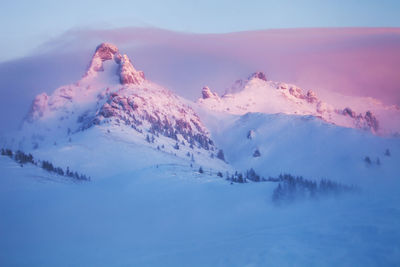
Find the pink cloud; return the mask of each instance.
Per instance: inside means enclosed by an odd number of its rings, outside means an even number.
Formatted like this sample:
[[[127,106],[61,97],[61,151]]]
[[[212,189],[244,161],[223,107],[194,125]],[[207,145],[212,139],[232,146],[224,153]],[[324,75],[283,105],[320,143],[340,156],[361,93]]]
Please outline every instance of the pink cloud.
[[[23,106],[29,105],[33,95],[43,91],[51,92],[57,86],[77,80],[83,73],[97,44],[105,41],[115,43],[121,51],[131,57],[136,68],[143,70],[148,78],[165,86],[183,96],[192,99],[199,97],[202,86],[206,84],[213,90],[221,93],[237,79],[246,77],[251,73],[258,70],[264,71],[269,79],[294,83],[306,89],[312,89],[321,95],[333,91],[348,95],[371,96],[390,104],[400,104],[400,28],[353,28],[331,29],[299,29],[271,30],[222,34],[189,34],[149,28],[124,28],[112,30],[92,30],[84,29],[70,31],[38,48],[32,57],[0,64],[0,83],[3,102],[12,95],[27,95],[25,100],[15,97],[10,101],[23,102]],[[22,73],[30,71],[30,73],[21,78]]]

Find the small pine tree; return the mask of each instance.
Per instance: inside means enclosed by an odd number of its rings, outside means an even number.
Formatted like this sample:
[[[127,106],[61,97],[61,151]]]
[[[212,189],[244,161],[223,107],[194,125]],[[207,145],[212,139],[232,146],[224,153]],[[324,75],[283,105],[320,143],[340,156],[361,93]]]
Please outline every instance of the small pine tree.
[[[387,148],[384,155],[390,157],[391,155],[389,148],[388,150]]]
[[[179,148],[179,145],[177,141],[176,143],[173,147],[174,149],[179,150],[180,146]]]
[[[201,166],[199,169],[199,173],[203,174],[204,172],[203,168]]]
[[[66,170],[66,175],[70,177],[73,177],[73,174],[70,170],[68,166]]]
[[[220,149],[217,154],[217,158],[223,161],[225,161],[225,158],[224,153],[222,149]]]
[[[364,160],[367,165],[371,165],[372,162],[370,158],[368,157],[370,156],[366,156],[364,159]]]
[[[245,181],[241,172],[240,174],[239,172],[237,180],[239,184],[240,183],[244,183]]]
[[[260,151],[258,150],[260,149],[256,149],[253,154],[253,157],[260,157],[261,155]]]

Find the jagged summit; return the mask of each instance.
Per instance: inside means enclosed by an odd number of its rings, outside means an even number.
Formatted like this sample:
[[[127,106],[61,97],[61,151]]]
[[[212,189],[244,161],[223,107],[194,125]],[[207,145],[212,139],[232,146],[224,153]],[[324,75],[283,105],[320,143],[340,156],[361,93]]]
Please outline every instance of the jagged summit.
[[[97,57],[103,60],[103,61],[107,60],[111,60],[113,57],[113,55],[117,54],[119,51],[118,47],[110,43],[102,43],[96,47],[95,53],[94,57]]]
[[[126,54],[121,55],[117,46],[109,43],[103,43],[98,45],[92,58],[87,71],[82,79],[86,79],[94,77],[100,72],[105,72],[104,63],[106,61],[113,61],[117,66],[117,70],[115,74],[119,76],[120,83],[125,85],[126,84],[141,84],[145,79],[144,73],[141,71],[137,71],[133,66],[132,62]]]
[[[103,44],[98,45],[92,58],[85,76],[89,76],[95,74],[93,73],[104,71],[103,61],[112,60],[114,59],[115,63],[119,64],[121,59],[118,48],[114,45],[107,43],[101,43]]]
[[[230,88],[226,89],[224,95],[228,95],[237,93],[241,91],[250,83],[263,83],[267,82],[267,77],[265,73],[260,71],[256,71],[248,76],[247,79],[240,79],[236,80]]]

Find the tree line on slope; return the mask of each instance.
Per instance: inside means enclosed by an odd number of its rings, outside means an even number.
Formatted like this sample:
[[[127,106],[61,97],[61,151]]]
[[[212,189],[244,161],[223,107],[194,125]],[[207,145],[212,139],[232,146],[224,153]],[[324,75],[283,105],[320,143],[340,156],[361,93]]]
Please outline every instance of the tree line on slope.
[[[24,152],[19,150],[15,152],[9,149],[1,148],[1,155],[6,156],[12,159],[23,167],[23,165],[28,163],[42,168],[47,171],[58,175],[67,177],[71,178],[75,180],[84,181],[89,181],[92,179],[84,174],[81,174],[71,171],[68,166],[65,171],[60,167],[55,167],[52,163],[48,161],[42,160],[35,161],[33,156],[29,152],[29,154],[24,153]]]
[[[323,179],[318,182],[306,179],[300,176],[295,177],[289,174],[284,174],[279,176],[279,182],[278,186],[274,190],[272,196],[272,201],[278,205],[291,203],[306,199],[317,199],[322,197],[333,196],[338,196],[343,194],[350,193],[358,192],[359,188],[353,185],[345,185],[340,183],[325,179]]]
[[[282,174],[275,178],[273,177],[265,178],[256,173],[253,168],[252,168],[243,173],[237,171],[233,174],[226,173],[226,180],[231,182],[231,184],[236,183],[261,182],[277,182],[278,184],[273,191],[272,198],[273,203],[277,205],[288,204],[301,200],[308,199],[318,199],[322,197],[337,196],[348,193],[354,193],[360,191],[360,189],[353,185],[346,185],[333,181],[327,179],[323,179],[318,182],[312,180],[306,179],[301,176],[294,176],[290,174]],[[202,174],[204,173],[203,167],[200,167],[198,172]],[[223,178],[223,173],[218,171],[217,176]]]

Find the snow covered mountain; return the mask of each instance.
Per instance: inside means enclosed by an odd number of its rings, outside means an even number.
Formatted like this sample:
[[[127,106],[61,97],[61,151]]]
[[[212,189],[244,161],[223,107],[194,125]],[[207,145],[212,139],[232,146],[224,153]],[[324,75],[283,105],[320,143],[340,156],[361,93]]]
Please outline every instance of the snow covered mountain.
[[[224,95],[220,97],[206,86],[202,89],[202,97],[198,101],[202,106],[215,111],[221,111],[233,114],[244,114],[250,112],[258,112],[270,114],[279,113],[302,115],[311,115],[322,119],[327,122],[341,126],[362,129],[370,131],[375,134],[389,135],[398,134],[400,131],[400,108],[396,106],[384,106],[378,101],[361,101],[357,98],[349,103],[353,106],[343,106],[343,101],[333,101],[329,103],[321,99],[311,90],[306,91],[292,84],[288,84],[281,82],[268,81],[265,74],[261,72],[255,72],[246,80],[237,80],[232,87],[227,90]]]
[[[368,181],[372,181],[377,177],[389,180],[393,179],[395,174],[398,170],[397,162],[400,145],[398,138],[383,138],[362,130],[336,126],[310,115],[265,114],[261,113],[248,113],[242,116],[230,115],[225,118],[225,124],[220,123],[217,131],[211,127],[214,139],[225,152],[227,161],[240,171],[251,168],[265,177],[274,177],[279,174],[288,172],[318,179],[322,177],[347,183],[353,183],[363,185]],[[366,157],[371,161],[366,162]]]
[[[86,72],[78,82],[57,88],[50,96],[44,93],[36,97],[20,131],[4,143],[6,147],[34,152],[39,158],[53,158],[59,166],[70,166],[94,177],[103,173],[113,174],[110,166],[95,170],[91,169],[91,163],[85,160],[74,160],[83,156],[90,158],[113,151],[110,157],[99,158],[107,166],[107,161],[123,169],[129,165],[124,158],[130,155],[137,163],[136,167],[151,166],[159,163],[188,164],[209,167],[215,171],[243,171],[252,167],[266,176],[288,171],[304,175],[331,177],[331,170],[337,161],[350,153],[347,147],[356,142],[358,154],[347,163],[357,165],[368,154],[379,156],[382,150],[395,147],[396,140],[388,142],[378,137],[379,148],[364,151],[362,144],[365,140],[363,131],[349,132],[338,126],[368,130],[375,134],[384,134],[389,132],[382,118],[388,117],[386,113],[379,119],[369,110],[359,114],[350,108],[335,107],[323,101],[311,90],[305,92],[294,85],[269,81],[264,73],[256,72],[246,80],[239,80],[221,97],[205,86],[202,91],[202,97],[197,104],[177,96],[170,91],[146,79],[144,73],[135,69],[127,55],[122,55],[115,45],[104,43],[97,47]],[[300,150],[293,148],[294,153],[301,154],[305,161],[296,165],[302,168],[292,168],[292,157],[282,152],[294,146],[294,139],[296,144],[307,144]],[[321,152],[319,140],[327,140],[334,145],[330,151]],[[304,168],[311,160],[321,163],[321,168],[315,168],[311,171]],[[398,112],[394,107],[381,107],[386,111]],[[262,167],[275,161],[274,167],[266,169]],[[344,170],[340,169],[336,176],[343,176]],[[141,150],[142,159],[134,154]],[[400,116],[391,116],[393,120],[398,120]],[[334,150],[338,146],[343,146],[343,150]],[[357,109],[364,107],[358,103],[356,102]],[[124,151],[124,156],[119,155],[117,151]],[[316,153],[322,153],[315,159]]]
[[[31,109],[24,122],[18,140],[18,148],[35,149],[43,145],[50,145],[68,141],[75,138],[77,134],[92,128],[101,129],[107,134],[111,134],[111,127],[116,130],[112,133],[124,131],[128,132],[127,138],[137,137],[147,141],[147,145],[176,154],[181,154],[185,157],[193,160],[195,153],[208,158],[217,156],[218,151],[210,137],[210,134],[192,108],[186,104],[187,101],[177,96],[170,91],[146,79],[144,73],[135,69],[127,55],[120,54],[118,48],[112,44],[104,43],[97,47],[86,72],[82,79],[74,84],[59,87],[50,95],[43,93],[37,96],[33,102]]]
[[[399,183],[400,138],[379,135],[391,130],[383,119],[392,111],[392,122],[399,119],[396,107],[386,107],[377,103],[371,106],[383,112],[357,111],[368,104],[350,100],[357,108],[342,107],[336,102],[330,105],[320,99],[311,91],[306,92],[292,85],[267,81],[265,74],[258,72],[245,81],[238,81],[222,98],[205,86],[200,101],[193,103],[146,79],[144,74],[134,68],[128,56],[122,55],[114,45],[103,43],[97,47],[86,73],[77,83],[59,87],[51,95],[41,94],[36,97],[20,131],[0,141],[1,146],[30,153],[40,162],[23,165],[15,157],[0,156],[0,214],[5,214],[0,221],[0,231],[5,228],[0,239],[0,248],[6,256],[0,255],[0,266],[23,265],[60,266],[111,266],[249,266],[309,266],[311,257],[316,265],[332,265],[345,262],[352,266],[365,265],[398,265],[399,237],[398,224]],[[338,197],[327,194],[325,198],[293,203],[281,209],[271,201],[277,185],[273,179],[259,183],[250,179],[235,185],[229,178],[244,173],[251,169],[266,178],[285,173],[304,176],[310,184],[323,178],[361,188],[363,193]],[[75,170],[92,178],[88,183],[80,183],[39,166],[45,161],[49,161],[60,168]],[[321,248],[321,237],[326,238]]]
[[[110,44],[104,43],[98,46],[87,71],[83,78],[75,84],[60,87],[50,96],[44,93],[37,96],[34,101],[26,122],[24,126],[28,128],[32,125],[35,129],[39,125],[49,130],[56,129],[67,134],[83,130],[93,126],[107,123],[128,125],[140,132],[148,128],[152,134],[161,134],[179,141],[185,140],[188,144],[200,146],[208,150],[213,144],[207,131],[194,111],[171,92],[145,79],[143,72],[135,70],[127,55],[122,55],[118,52],[118,48]]]

